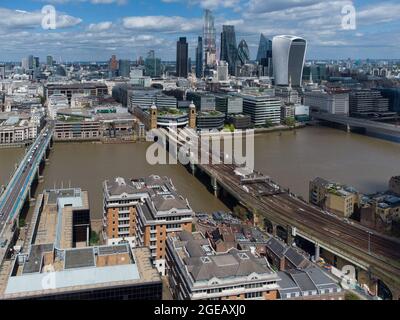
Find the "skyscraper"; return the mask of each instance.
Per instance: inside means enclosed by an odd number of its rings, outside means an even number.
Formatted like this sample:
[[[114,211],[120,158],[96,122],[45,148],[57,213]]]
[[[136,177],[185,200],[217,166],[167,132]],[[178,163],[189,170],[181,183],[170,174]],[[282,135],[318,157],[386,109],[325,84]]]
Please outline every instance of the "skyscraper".
[[[242,66],[250,61],[250,53],[249,48],[245,40],[241,40],[241,41],[238,48],[238,60]]]
[[[236,75],[236,68],[238,56],[238,52],[236,38],[235,30],[234,26],[223,25],[223,31],[221,34],[221,54],[220,59],[227,62],[229,66],[229,73],[232,75]]]
[[[272,54],[275,84],[281,86],[288,86],[290,82],[293,87],[300,87],[302,83],[303,67],[304,67],[307,44],[305,39],[295,36],[282,35],[273,38],[273,54]]]
[[[198,78],[202,78],[203,74],[203,39],[202,37],[198,37],[198,44],[196,50],[196,77]]]
[[[157,77],[161,76],[162,67],[161,63],[161,59],[155,57],[155,52],[154,50],[150,50],[146,59],[144,63],[145,67],[145,72],[146,76],[153,77]]]
[[[257,55],[257,60],[260,66],[260,75],[264,76],[268,76],[272,77],[273,73],[272,54],[272,41],[268,39],[262,34],[261,34],[259,47]]]
[[[49,55],[48,57],[47,55],[47,66],[53,66],[54,63],[53,58],[53,57]]]
[[[176,67],[176,71],[177,77],[187,78],[188,74],[188,44],[186,40],[186,37],[181,37],[177,43],[177,50]]]
[[[112,55],[111,59],[109,61],[109,68],[110,76],[113,77],[117,75],[118,67],[118,61],[115,55]]]
[[[216,63],[216,37],[215,20],[211,10],[206,9],[208,10],[205,10],[204,22],[204,42],[205,60],[206,66],[210,67],[214,67]]]
[[[130,64],[131,64],[130,60],[119,60],[119,68],[118,73],[120,77],[129,77],[130,75]]]
[[[257,60],[260,64],[263,58],[267,58],[269,56],[273,57],[272,56],[272,41],[268,39],[263,35],[265,34],[261,34],[259,47],[258,50],[257,56]]]

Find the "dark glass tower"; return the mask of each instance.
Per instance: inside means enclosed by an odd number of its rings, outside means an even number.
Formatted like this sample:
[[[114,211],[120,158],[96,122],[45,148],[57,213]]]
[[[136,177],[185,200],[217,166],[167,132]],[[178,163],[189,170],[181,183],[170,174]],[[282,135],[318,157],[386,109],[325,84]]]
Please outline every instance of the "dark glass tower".
[[[198,45],[196,49],[196,77],[198,78],[202,78],[203,74],[203,41],[202,37],[198,37]]]
[[[187,78],[188,74],[188,44],[186,40],[186,37],[181,37],[177,43],[177,50],[176,69],[177,77]]]
[[[261,34],[259,47],[257,55],[257,60],[260,66],[262,66],[262,75],[271,76],[273,75],[272,51],[272,41],[268,39],[263,35],[265,34]]]
[[[224,25],[223,27],[223,31],[221,35],[221,53],[220,60],[228,62],[229,66],[229,71],[230,75],[236,75],[236,68],[238,57],[238,52],[236,38],[235,30],[234,26],[230,26]]]

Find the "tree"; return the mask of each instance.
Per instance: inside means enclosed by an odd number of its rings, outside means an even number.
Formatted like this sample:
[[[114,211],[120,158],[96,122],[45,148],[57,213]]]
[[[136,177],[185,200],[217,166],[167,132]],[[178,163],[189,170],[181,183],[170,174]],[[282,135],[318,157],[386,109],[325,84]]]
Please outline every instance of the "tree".
[[[98,234],[94,231],[92,230],[90,234],[90,245],[93,246],[98,245],[100,243],[100,239]]]
[[[284,122],[285,125],[291,128],[294,128],[296,124],[296,120],[292,117],[289,117],[285,119]]]
[[[274,123],[269,119],[268,118],[265,122],[265,127],[268,128],[275,126],[274,125]]]

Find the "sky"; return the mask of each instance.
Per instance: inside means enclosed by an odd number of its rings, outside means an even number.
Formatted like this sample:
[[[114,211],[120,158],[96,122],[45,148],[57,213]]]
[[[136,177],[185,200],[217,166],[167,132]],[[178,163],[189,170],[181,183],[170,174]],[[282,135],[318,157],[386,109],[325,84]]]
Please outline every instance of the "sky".
[[[0,61],[18,61],[30,54],[43,58],[52,54],[57,61],[106,61],[114,54],[120,59],[136,60],[140,56],[145,56],[150,49],[156,50],[156,55],[164,60],[174,60],[176,53],[176,42],[179,37],[187,36],[191,54],[193,59],[198,36],[202,35],[203,21],[203,9],[212,9],[216,19],[217,39],[219,44],[222,25],[226,24],[235,25],[238,44],[243,38],[248,43],[251,53],[251,58],[255,60],[261,32],[271,39],[275,35],[288,34],[302,36],[308,41],[307,59],[396,59],[400,57],[400,1],[372,0],[339,0],[335,1],[319,0],[12,0],[0,0]],[[42,8],[47,5],[53,5],[57,14],[55,30],[45,30],[42,26],[43,15]],[[350,19],[354,27],[349,30],[344,24],[349,8],[355,8],[355,19]]]

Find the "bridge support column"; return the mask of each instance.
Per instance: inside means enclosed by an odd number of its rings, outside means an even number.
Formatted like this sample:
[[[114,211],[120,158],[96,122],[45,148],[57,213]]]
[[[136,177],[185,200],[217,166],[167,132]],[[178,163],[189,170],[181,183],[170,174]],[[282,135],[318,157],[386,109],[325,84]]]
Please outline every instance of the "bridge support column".
[[[293,234],[293,230],[291,226],[288,226],[287,229],[287,243],[290,247],[293,244],[294,240]]]
[[[190,163],[190,166],[193,177],[196,173],[196,165],[194,163]]]
[[[315,246],[315,262],[317,262],[320,258],[320,247],[318,243],[316,243]]]
[[[214,196],[217,197],[218,197],[218,185],[217,178],[213,177],[211,177],[211,181],[214,192]]]
[[[275,237],[277,237],[277,229],[278,225],[274,223],[272,223],[272,235]]]

